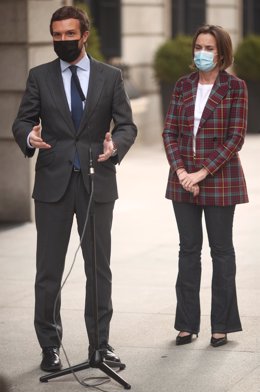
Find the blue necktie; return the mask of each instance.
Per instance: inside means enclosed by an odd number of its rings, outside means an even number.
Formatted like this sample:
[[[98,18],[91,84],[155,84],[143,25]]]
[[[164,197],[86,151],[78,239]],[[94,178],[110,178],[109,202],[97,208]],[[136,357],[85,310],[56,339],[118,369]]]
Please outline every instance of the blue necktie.
[[[78,130],[80,124],[83,111],[82,97],[84,101],[86,99],[85,98],[80,85],[79,79],[77,75],[77,67],[76,65],[72,65],[68,68],[70,68],[72,74],[71,79],[71,110],[72,118],[76,131]],[[74,159],[74,168],[79,169],[80,169],[80,163],[79,158],[77,150]]]

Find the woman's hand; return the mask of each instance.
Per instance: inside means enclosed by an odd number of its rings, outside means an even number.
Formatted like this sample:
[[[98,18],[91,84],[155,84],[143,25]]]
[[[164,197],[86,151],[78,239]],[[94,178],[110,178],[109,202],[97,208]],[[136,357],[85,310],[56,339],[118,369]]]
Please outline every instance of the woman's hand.
[[[207,177],[208,173],[208,172],[204,167],[199,170],[199,171],[192,173],[188,173],[182,178],[181,183],[184,187],[191,187],[196,184],[203,180]]]
[[[198,184],[197,184],[192,187],[192,191],[191,192],[193,193],[193,197],[195,197],[199,195],[200,189]]]
[[[193,173],[187,173],[185,169],[178,169],[177,174],[181,184],[184,188],[184,189],[189,190],[195,185],[199,183],[201,181],[205,179],[208,174],[208,171],[204,168],[203,168],[198,171]]]
[[[208,173],[204,168],[202,169],[198,172],[189,174],[184,168],[183,168],[176,170],[177,175],[179,179],[180,183],[185,190],[192,193],[194,197],[198,196],[199,192],[199,185],[196,183],[203,180],[206,176],[204,172],[199,172],[204,170]],[[196,182],[197,177],[199,179],[201,179]]]

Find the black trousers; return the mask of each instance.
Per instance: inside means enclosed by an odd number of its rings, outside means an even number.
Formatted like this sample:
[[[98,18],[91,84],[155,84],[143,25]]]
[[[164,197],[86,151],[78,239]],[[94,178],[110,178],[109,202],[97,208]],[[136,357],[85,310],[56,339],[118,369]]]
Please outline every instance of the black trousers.
[[[202,219],[203,211],[205,216],[206,227],[213,265],[212,282],[211,321],[211,325],[212,333],[227,333],[241,331],[241,326],[238,309],[237,300],[235,279],[236,271],[235,254],[232,237],[235,206],[220,207],[218,206],[198,206],[193,204],[173,202],[174,210],[180,238],[179,263],[179,270],[176,285],[177,305],[175,323],[175,329],[192,333],[198,333],[200,329],[200,300],[201,264],[201,253],[203,240]]]
[[[73,172],[67,191],[61,200],[55,203],[46,203],[35,201],[35,211],[37,234],[37,267],[35,285],[35,329],[41,347],[54,346],[60,346],[53,319],[54,303],[60,288],[68,245],[74,216],[76,216],[79,236],[81,236],[85,221],[89,196],[84,186],[81,174]],[[94,203],[96,234],[97,280],[99,327],[99,344],[107,344],[109,337],[109,326],[113,311],[112,306],[111,293],[112,277],[110,267],[111,241],[111,232],[114,202],[107,203]],[[95,348],[95,327],[93,307],[92,250],[92,235],[89,223],[81,245],[85,268],[86,278],[85,317],[85,321],[90,345]],[[56,319],[60,336],[62,337],[62,325],[60,313],[60,298],[57,303]]]

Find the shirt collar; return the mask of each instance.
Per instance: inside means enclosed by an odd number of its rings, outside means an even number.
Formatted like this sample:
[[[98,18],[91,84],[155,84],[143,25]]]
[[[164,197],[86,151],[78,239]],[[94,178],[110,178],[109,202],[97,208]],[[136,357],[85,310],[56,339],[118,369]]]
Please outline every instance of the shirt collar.
[[[80,68],[85,71],[88,71],[90,67],[90,60],[88,56],[86,54],[76,65]],[[60,61],[61,71],[63,72],[67,70],[71,64],[65,61],[60,59]]]

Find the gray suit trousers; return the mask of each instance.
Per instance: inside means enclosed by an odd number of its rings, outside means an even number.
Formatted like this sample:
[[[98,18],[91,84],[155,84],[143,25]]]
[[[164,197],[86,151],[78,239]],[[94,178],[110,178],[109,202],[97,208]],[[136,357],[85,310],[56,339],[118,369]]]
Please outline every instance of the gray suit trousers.
[[[37,234],[37,268],[35,286],[35,329],[41,347],[54,346],[59,346],[62,338],[62,325],[60,313],[60,295],[57,300],[55,320],[56,320],[56,327],[53,316],[55,300],[60,289],[66,256],[74,215],[76,215],[78,231],[80,238],[84,226],[89,196],[83,183],[82,174],[73,172],[67,189],[62,199],[54,203],[50,203],[35,201],[35,211]],[[112,308],[111,291],[112,277],[110,267],[111,241],[111,231],[114,202],[94,203],[97,273],[97,279],[99,338],[100,345],[107,343],[109,338],[109,326],[112,315]],[[85,320],[90,346],[95,347],[95,320],[93,308],[93,285],[92,272],[93,260],[92,249],[93,239],[89,221],[81,246],[84,260],[86,279]],[[59,331],[60,340],[55,329]]]

